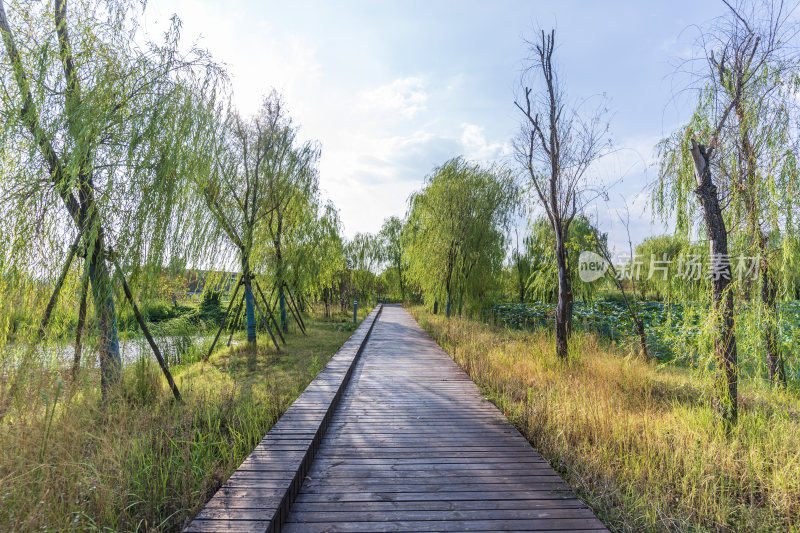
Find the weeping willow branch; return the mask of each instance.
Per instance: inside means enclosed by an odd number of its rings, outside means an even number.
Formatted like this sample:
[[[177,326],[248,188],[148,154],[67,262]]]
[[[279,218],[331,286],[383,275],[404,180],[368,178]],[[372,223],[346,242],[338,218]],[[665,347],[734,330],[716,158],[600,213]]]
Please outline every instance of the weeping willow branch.
[[[81,235],[79,232],[69,249],[68,254],[56,283],[41,320],[36,341],[34,344],[38,344],[43,337],[51,315],[56,304],[62,287],[67,276],[81,239]]]
[[[89,278],[85,272],[82,279],[81,293],[78,316],[76,328],[76,337],[74,350],[72,372],[71,370],[72,384],[77,380],[82,354],[82,331],[84,326],[87,308],[87,301]]]

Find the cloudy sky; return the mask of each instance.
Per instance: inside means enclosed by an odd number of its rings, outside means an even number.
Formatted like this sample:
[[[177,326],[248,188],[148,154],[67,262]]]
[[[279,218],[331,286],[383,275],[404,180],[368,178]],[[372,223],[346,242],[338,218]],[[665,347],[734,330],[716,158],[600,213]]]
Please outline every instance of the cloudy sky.
[[[347,235],[377,231],[385,217],[405,214],[408,197],[435,166],[458,154],[474,160],[511,162],[511,140],[519,127],[520,115],[513,105],[527,48],[525,41],[537,27],[557,29],[557,60],[569,97],[574,100],[605,96],[610,103],[611,135],[617,152],[597,166],[598,180],[615,183],[608,202],[596,201],[589,210],[618,249],[628,239],[616,213],[629,205],[633,240],[668,230],[659,220],[651,224],[647,186],[654,178],[653,145],[689,115],[689,98],[676,96],[675,61],[688,53],[697,36],[696,26],[724,12],[722,1],[678,2],[501,1],[285,2],[230,0],[150,0],[146,12],[146,32],[157,37],[175,13],[183,22],[182,40],[208,49],[230,72],[237,106],[244,112],[254,112],[262,96],[274,87],[283,94],[305,138],[318,139],[322,144],[321,179],[322,193],[339,207]]]

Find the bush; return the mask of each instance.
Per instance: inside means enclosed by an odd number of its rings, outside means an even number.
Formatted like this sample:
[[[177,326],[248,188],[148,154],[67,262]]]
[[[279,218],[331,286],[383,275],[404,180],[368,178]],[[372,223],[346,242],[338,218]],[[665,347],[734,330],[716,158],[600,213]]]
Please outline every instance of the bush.
[[[169,302],[161,300],[144,302],[138,306],[141,313],[146,322],[151,323],[157,323],[179,317],[191,311],[192,308],[184,306],[176,306]],[[119,330],[124,331],[136,331],[139,327],[131,306],[125,305],[118,313],[117,321]]]
[[[186,318],[195,323],[210,322],[219,326],[222,322],[225,312],[222,307],[221,302],[222,291],[206,290],[203,294],[201,302],[198,307],[186,315]]]

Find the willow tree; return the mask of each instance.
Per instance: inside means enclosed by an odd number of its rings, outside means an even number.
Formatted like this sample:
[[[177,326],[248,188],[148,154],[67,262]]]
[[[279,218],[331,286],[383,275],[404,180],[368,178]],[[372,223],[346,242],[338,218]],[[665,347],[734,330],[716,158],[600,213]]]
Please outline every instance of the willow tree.
[[[776,299],[775,275],[771,250],[781,222],[791,221],[797,178],[795,156],[791,149],[788,106],[795,90],[789,87],[796,77],[796,58],[786,42],[794,30],[787,30],[791,14],[784,12],[782,3],[763,2],[750,5],[729,6],[729,13],[704,31],[700,39],[699,58],[703,67],[693,82],[698,91],[698,104],[689,124],[661,143],[662,162],[654,201],[664,215],[677,214],[677,230],[688,235],[696,207],[692,201],[695,196],[702,213],[702,225],[709,241],[714,352],[718,370],[718,408],[726,424],[735,424],[738,414],[738,355],[735,321],[734,292],[741,286],[734,277],[730,238],[743,250],[761,251],[762,300],[770,316],[764,330],[769,375],[773,381],[784,379],[774,322]]]
[[[379,234],[382,240],[383,254],[390,267],[394,269],[397,275],[401,301],[405,301],[404,266],[403,241],[404,223],[400,218],[393,216],[386,219],[383,224]]]
[[[524,304],[531,287],[533,281],[532,270],[537,258],[529,252],[531,245],[531,236],[529,235],[523,238],[523,248],[520,250],[519,233],[515,228],[515,246],[511,252],[509,268],[510,284],[512,297],[516,296],[518,303]]]
[[[487,289],[498,276],[505,254],[505,237],[509,221],[514,211],[518,194],[512,175],[508,170],[495,166],[481,166],[458,157],[435,169],[426,179],[422,190],[411,195],[409,202],[408,227],[406,250],[408,261],[408,273],[421,287],[429,304],[442,298],[446,303],[446,314],[450,317],[453,298],[457,297],[460,309],[465,304],[478,304]]]
[[[346,265],[344,253],[344,243],[341,235],[342,227],[338,211],[333,203],[329,202],[318,209],[310,223],[304,225],[303,238],[295,240],[291,252],[297,278],[296,285],[302,288],[302,293],[317,300],[321,299],[324,303],[326,316],[329,315],[335,285]]]
[[[567,358],[574,296],[567,247],[570,226],[577,215],[581,213],[589,200],[587,193],[591,188],[588,171],[593,162],[602,156],[608,145],[603,140],[608,127],[603,121],[604,110],[600,108],[584,118],[578,108],[569,106],[554,63],[555,30],[547,34],[543,30],[536,42],[529,43],[531,55],[522,83],[525,98],[514,103],[523,116],[521,131],[515,142],[516,157],[521,167],[525,170],[538,202],[544,210],[555,235],[555,257],[558,276],[558,302],[556,308],[556,354],[563,359]],[[534,93],[535,83],[539,86]]]
[[[743,241],[739,247],[750,256],[759,256],[760,297],[766,318],[763,329],[763,343],[769,382],[786,385],[786,374],[777,331],[777,301],[782,262],[781,242],[786,229],[793,231],[793,212],[796,207],[795,195],[800,185],[797,167],[797,141],[794,120],[797,111],[796,94],[800,63],[792,42],[797,34],[797,26],[789,21],[794,14],[785,9],[782,2],[758,2],[751,5],[742,4],[733,11],[738,29],[729,27],[728,36],[739,31],[739,41],[746,35],[753,35],[758,40],[761,54],[760,64],[750,65],[752,79],[742,84],[738,97],[735,78],[746,75],[745,64],[716,62],[716,82],[733,106],[729,127],[721,129],[717,149],[729,156],[719,158],[719,174],[725,182],[733,221],[739,221]],[[740,65],[744,72],[736,73]]]
[[[204,201],[214,223],[227,238],[238,256],[240,271],[239,284],[243,285],[247,328],[247,342],[256,344],[256,310],[260,311],[266,325],[266,316],[256,300],[252,285],[254,274],[252,266],[256,246],[269,235],[270,217],[279,206],[271,193],[275,174],[295,167],[294,139],[295,131],[279,97],[274,92],[265,98],[256,114],[249,119],[242,118],[230,105],[224,109],[211,99],[202,109],[208,140],[202,152],[208,155],[206,172],[199,172],[194,175],[196,189]]]
[[[297,138],[297,129],[287,114],[282,127],[285,133],[281,140],[280,150],[285,150],[280,157],[271,158],[263,169],[267,196],[266,200],[270,210],[265,220],[265,227],[272,247],[266,255],[277,289],[281,329],[287,333],[288,325],[286,306],[288,269],[292,266],[287,260],[286,254],[287,248],[299,248],[316,216],[319,192],[319,178],[317,165],[320,157],[320,150],[317,144],[309,141],[300,143]],[[268,99],[277,112],[282,113],[283,103],[278,95],[273,92]]]
[[[532,223],[529,234],[525,240],[525,256],[530,258],[529,291],[533,298],[540,301],[558,302],[558,272],[555,251],[556,238],[551,223],[544,217],[538,217]],[[582,282],[579,275],[579,257],[582,251],[591,251],[599,253],[607,247],[607,235],[599,231],[586,216],[578,215],[570,225],[565,244],[566,255],[571,286],[576,287],[573,292],[583,301],[590,301],[597,292],[597,284]]]
[[[345,261],[349,270],[349,278],[355,297],[364,300],[376,295],[376,285],[378,271],[383,261],[383,251],[379,236],[367,233],[356,233],[352,240],[346,242],[344,246]]]
[[[184,198],[182,185],[193,157],[187,147],[191,127],[183,111],[183,85],[196,81],[190,70],[200,65],[215,70],[203,54],[193,50],[188,57],[178,53],[178,21],[174,21],[162,44],[136,45],[139,28],[135,10],[127,2],[84,0],[68,12],[66,0],[50,2],[0,2],[0,32],[5,53],[0,57],[0,79],[2,83],[2,184],[4,237],[13,241],[2,265],[35,278],[49,278],[48,264],[67,272],[76,256],[84,259],[84,287],[89,287],[100,333],[99,348],[103,393],[119,378],[121,365],[111,265],[139,265],[146,262],[164,263],[167,250],[180,246],[183,225],[175,214]],[[65,278],[60,276],[44,314],[49,313]]]

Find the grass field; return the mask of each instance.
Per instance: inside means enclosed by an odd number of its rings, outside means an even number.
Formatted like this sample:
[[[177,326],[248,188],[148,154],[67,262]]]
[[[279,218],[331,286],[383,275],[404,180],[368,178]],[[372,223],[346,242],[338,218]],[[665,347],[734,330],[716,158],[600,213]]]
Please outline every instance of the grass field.
[[[352,315],[339,315],[330,319],[308,318],[308,337],[296,332],[287,336],[287,346],[278,355],[265,335],[259,336],[257,351],[242,345],[217,350],[208,363],[197,362],[172,368],[185,402],[175,404],[152,357],[125,368],[122,385],[105,412],[100,401],[96,372],[84,370],[80,383],[60,386],[53,372],[41,373],[39,403],[9,414],[0,426],[0,531],[67,531],[106,530],[179,531],[186,517],[196,512],[234,470],[353,331]]]
[[[700,303],[691,304],[646,301],[638,303],[638,311],[645,329],[650,355],[665,361],[669,360],[680,365],[709,367],[714,364],[708,348],[710,341],[702,335],[708,336],[707,305]],[[573,311],[573,328],[599,334],[603,338],[614,341],[629,341],[636,338],[635,326],[619,292],[612,298],[599,298],[589,302],[576,301]],[[762,338],[765,319],[758,305],[752,305],[748,302],[737,302],[736,317],[738,357],[740,373],[750,376],[767,376]],[[778,306],[778,340],[781,346],[789,385],[797,387],[800,382],[800,323],[800,301],[781,301]],[[533,302],[524,304],[517,303],[497,305],[491,311],[491,319],[513,329],[531,329],[553,327],[556,305],[552,303]]]
[[[740,424],[726,436],[710,404],[710,384],[689,369],[639,360],[594,333],[582,332],[573,336],[569,363],[561,363],[554,354],[554,337],[545,329],[530,331],[507,329],[460,318],[447,319],[418,307],[411,309],[412,314],[508,417],[613,531],[800,531],[800,399],[796,392],[778,392],[752,380],[741,383]]]

